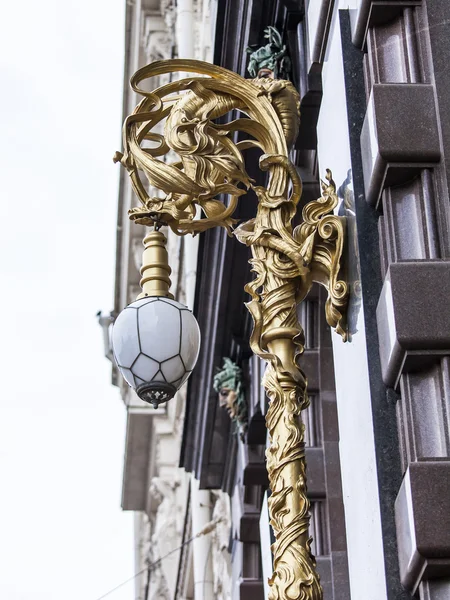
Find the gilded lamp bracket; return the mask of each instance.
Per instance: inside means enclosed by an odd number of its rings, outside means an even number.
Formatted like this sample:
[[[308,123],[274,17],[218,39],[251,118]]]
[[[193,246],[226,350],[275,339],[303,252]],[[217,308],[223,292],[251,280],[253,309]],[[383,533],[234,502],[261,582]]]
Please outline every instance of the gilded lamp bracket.
[[[271,490],[269,513],[276,540],[273,546],[274,573],[270,581],[270,599],[321,599],[323,594],[310,549],[309,524],[309,502],[307,496],[304,432],[299,413],[309,404],[306,392],[306,378],[298,363],[304,340],[303,331],[298,321],[296,305],[306,297],[314,281],[327,288],[326,317],[329,324],[347,341],[346,314],[348,287],[341,275],[346,219],[333,214],[338,202],[331,171],[327,170],[320,198],[305,205],[302,223],[294,229],[292,223],[302,192],[301,181],[288,153],[298,134],[300,118],[298,93],[289,81],[260,78],[247,80],[234,73],[209,63],[180,59],[155,62],[139,70],[131,79],[131,88],[144,98],[125,121],[123,131],[123,153],[117,152],[113,158],[127,169],[141,206],[129,210],[130,220],[143,225],[166,225],[178,235],[196,234],[218,225],[251,248],[254,279],[245,287],[252,299],[247,305],[255,322],[250,342],[252,351],[269,363],[263,380],[270,400],[266,421],[271,444],[267,451],[267,465]],[[261,151],[259,167],[268,173],[268,186],[257,186],[246,172],[244,154],[249,147]],[[256,217],[236,227],[235,209],[250,188],[257,194],[258,205]],[[173,81],[151,92],[142,90],[141,84],[152,77],[173,72],[198,74]],[[219,125],[217,120],[233,111],[242,116]],[[235,141],[237,132],[245,134],[246,140]]]

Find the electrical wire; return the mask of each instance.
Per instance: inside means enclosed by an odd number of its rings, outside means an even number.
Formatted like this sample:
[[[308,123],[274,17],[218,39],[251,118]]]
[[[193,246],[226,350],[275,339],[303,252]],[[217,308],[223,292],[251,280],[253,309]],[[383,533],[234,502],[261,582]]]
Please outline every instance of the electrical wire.
[[[97,598],[96,600],[102,600],[146,571],[150,572],[153,568],[159,565],[159,563],[167,557],[183,548],[185,546],[191,543],[196,539],[201,536],[206,535],[212,532],[215,527],[222,521],[222,517],[221,519],[214,520],[206,524],[204,528],[194,536],[185,541],[181,545],[174,549],[170,551],[166,554],[136,573],[131,577],[121,583],[115,587],[111,589],[103,595]]]
[[[207,558],[205,562],[205,564],[203,576],[203,589],[202,594],[204,599],[205,597],[205,589],[207,581],[206,580],[206,575],[209,562],[211,558],[212,553],[211,550],[211,544],[209,549]]]
[[[147,567],[136,573],[131,577],[121,583],[112,589],[110,590],[105,594],[98,598],[97,599],[97,600],[101,600],[109,595],[123,586],[127,583],[133,580],[142,573],[147,570]]]

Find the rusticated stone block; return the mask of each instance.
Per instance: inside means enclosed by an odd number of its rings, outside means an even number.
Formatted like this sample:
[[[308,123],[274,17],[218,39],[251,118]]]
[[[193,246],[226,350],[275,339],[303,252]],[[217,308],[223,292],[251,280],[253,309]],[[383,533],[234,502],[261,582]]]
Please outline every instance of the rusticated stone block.
[[[264,585],[262,581],[258,579],[253,579],[245,578],[240,581],[239,586],[239,596],[240,600],[264,600]]]
[[[401,374],[407,371],[424,368],[441,356],[450,354],[450,313],[449,309],[450,287],[450,261],[415,261],[394,263],[390,265],[380,297],[377,309],[377,317],[382,374],[385,385],[396,388]]]
[[[433,86],[424,84],[374,84],[371,93],[361,134],[361,143],[366,201],[377,208],[383,191],[387,187],[401,184],[415,176],[422,168],[431,166],[440,160],[441,156]]]
[[[353,42],[358,48],[363,49],[365,45],[367,34],[369,27],[379,26],[389,22],[393,19],[406,8],[419,5],[421,4],[421,0],[361,0],[354,29]]]
[[[421,581],[450,575],[450,461],[446,459],[434,459],[410,464],[406,473],[395,503],[395,512],[398,546],[400,573],[402,584],[411,594],[415,593]]]

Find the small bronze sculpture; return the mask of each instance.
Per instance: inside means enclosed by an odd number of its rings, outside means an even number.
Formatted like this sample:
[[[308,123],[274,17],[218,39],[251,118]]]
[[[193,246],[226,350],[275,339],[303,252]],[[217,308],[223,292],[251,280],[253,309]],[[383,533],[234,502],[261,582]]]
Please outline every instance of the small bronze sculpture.
[[[214,389],[219,393],[219,402],[221,407],[225,407],[232,421],[236,424],[241,440],[244,440],[248,424],[248,417],[246,400],[242,382],[242,369],[229,358],[224,358],[224,364],[222,369],[217,372],[214,378],[213,385]]]
[[[264,31],[264,37],[270,41],[264,46],[258,48],[254,45],[247,47],[246,52],[250,54],[250,60],[247,69],[249,73],[253,78],[260,77],[271,77],[275,79],[288,79],[288,74],[291,69],[291,62],[287,54],[287,50],[285,45],[283,45],[281,35],[276,28],[269,26]]]

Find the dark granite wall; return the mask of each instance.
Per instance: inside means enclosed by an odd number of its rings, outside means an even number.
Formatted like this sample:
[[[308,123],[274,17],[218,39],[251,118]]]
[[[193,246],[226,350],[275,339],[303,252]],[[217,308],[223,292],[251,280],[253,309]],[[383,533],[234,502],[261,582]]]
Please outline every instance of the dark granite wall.
[[[411,597],[396,591],[400,580],[407,591],[425,600],[450,598],[450,530],[444,515],[450,502],[450,485],[446,474],[449,463],[449,378],[450,333],[448,320],[449,252],[448,154],[450,150],[450,45],[449,41],[450,3],[438,0],[383,2],[363,0],[358,16],[353,40],[360,51],[364,52],[365,111],[360,140],[364,181],[360,189],[373,209],[360,208],[373,222],[366,242],[374,253],[374,220],[378,220],[380,266],[372,290],[372,304],[366,307],[366,321],[370,319],[375,340],[373,303],[378,303],[376,315],[382,378],[388,389],[385,418],[391,431],[391,469],[377,446],[386,447],[386,433],[375,424],[389,598]],[[394,487],[396,491],[395,514],[400,572],[397,580],[392,516]],[[393,448],[393,408],[398,426],[398,450]],[[380,377],[380,364],[374,356],[370,376]],[[353,100],[361,117],[361,99],[354,95]],[[352,83],[347,67],[348,93],[352,97]],[[373,396],[374,412],[382,396]],[[399,456],[403,481],[398,481]],[[364,241],[360,240],[362,255]]]

